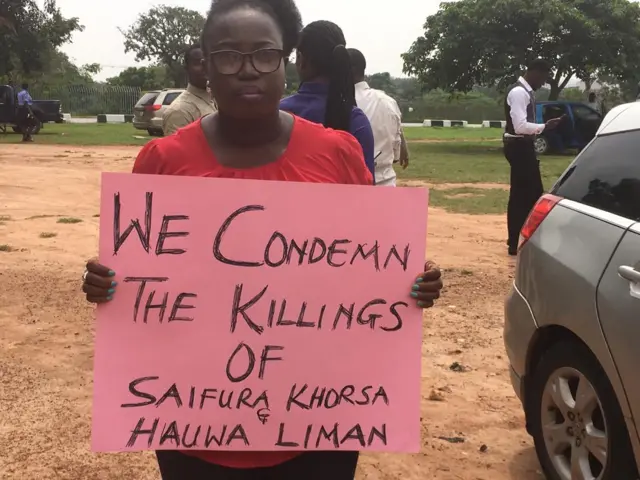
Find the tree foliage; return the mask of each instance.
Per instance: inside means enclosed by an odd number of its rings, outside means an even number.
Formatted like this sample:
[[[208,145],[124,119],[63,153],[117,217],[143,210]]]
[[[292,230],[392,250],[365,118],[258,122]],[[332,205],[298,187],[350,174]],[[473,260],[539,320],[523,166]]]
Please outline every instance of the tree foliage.
[[[175,86],[184,86],[186,81],[182,65],[182,61],[185,51],[189,46],[199,42],[204,25],[206,19],[199,12],[182,7],[164,6],[159,6],[150,9],[147,13],[140,15],[136,21],[129,29],[121,31],[125,38],[125,52],[134,52],[138,61],[151,61],[160,63],[168,68]]]
[[[549,60],[554,67],[554,74],[550,80],[551,98],[556,98],[574,75],[587,83],[599,75],[609,75],[621,81],[640,67],[640,9],[638,4],[625,0],[511,0],[461,0],[457,2],[443,3],[437,13],[426,19],[424,35],[418,38],[403,56],[405,73],[417,76],[426,89],[441,88],[446,91],[470,91],[475,85],[496,85],[503,87],[512,82],[532,59],[540,57]]]
[[[57,7],[56,0],[45,0],[43,9],[39,8],[35,0],[0,0],[0,36],[2,43],[0,50],[0,76],[16,77],[42,71],[55,52],[58,47],[68,42],[74,32],[84,30],[77,18],[65,18]]]
[[[142,91],[161,89],[169,86],[172,82],[168,74],[167,67],[160,65],[150,65],[152,66],[130,67],[124,70],[114,77],[109,78],[105,81],[110,85],[119,86],[130,86],[139,87]]]

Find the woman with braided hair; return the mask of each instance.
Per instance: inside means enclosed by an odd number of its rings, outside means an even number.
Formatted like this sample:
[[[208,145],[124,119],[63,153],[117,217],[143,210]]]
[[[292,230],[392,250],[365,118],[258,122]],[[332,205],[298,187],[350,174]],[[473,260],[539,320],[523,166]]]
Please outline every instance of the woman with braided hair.
[[[346,48],[346,40],[340,27],[329,21],[322,20],[310,23],[302,30],[296,51],[296,64],[301,83],[298,93],[284,99],[281,103],[281,109],[311,121],[322,124],[326,127],[351,133],[358,141],[362,147],[366,165],[375,180],[374,141],[373,132],[369,121],[364,112],[356,107],[355,90],[350,56]]]

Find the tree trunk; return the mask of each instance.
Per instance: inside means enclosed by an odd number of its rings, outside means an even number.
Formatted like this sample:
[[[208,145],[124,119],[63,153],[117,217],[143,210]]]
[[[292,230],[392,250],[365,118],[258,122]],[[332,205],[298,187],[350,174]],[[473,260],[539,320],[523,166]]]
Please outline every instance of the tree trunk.
[[[585,80],[584,79],[585,86],[585,90],[586,92],[590,92],[593,85],[593,80],[591,77]]]
[[[556,81],[550,83],[550,87],[549,99],[550,101],[554,101],[558,100],[561,90],[561,89]]]

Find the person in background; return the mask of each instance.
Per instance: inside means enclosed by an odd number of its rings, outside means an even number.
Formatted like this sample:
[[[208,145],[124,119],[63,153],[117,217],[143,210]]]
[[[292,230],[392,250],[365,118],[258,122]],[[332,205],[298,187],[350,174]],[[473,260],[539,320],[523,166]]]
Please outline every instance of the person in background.
[[[153,140],[142,148],[133,167],[133,173],[316,183],[360,185],[372,184],[372,177],[365,165],[361,147],[349,133],[324,127],[280,110],[279,105],[284,92],[285,74],[284,62],[295,46],[301,26],[300,14],[293,0],[214,0],[205,23],[202,39],[210,85],[219,109],[216,114],[208,115],[178,131],[175,135]],[[352,451],[274,451],[270,452],[198,451],[156,451],[162,480],[354,480],[359,454]],[[89,260],[84,273],[82,289],[89,302],[100,304],[111,301],[117,292],[116,282],[120,277],[107,266]],[[432,307],[442,288],[441,272],[432,262],[427,262],[424,272],[417,272],[415,283],[407,286],[407,296],[421,308]],[[130,472],[122,478],[135,478],[135,474]]]
[[[551,68],[545,60],[538,59],[530,63],[525,74],[508,90],[505,105],[506,126],[503,138],[505,156],[510,166],[510,188],[507,217],[508,225],[508,252],[512,257],[517,255],[520,232],[531,210],[543,193],[543,187],[539,164],[534,147],[535,137],[547,129],[555,128],[567,116],[565,115],[550,120],[543,124],[536,123],[535,102],[535,92],[547,82]]]
[[[409,161],[408,151],[402,130],[402,121],[400,108],[395,100],[382,91],[371,88],[365,80],[366,60],[364,56],[359,50],[350,48],[348,51],[350,56],[355,86],[356,101],[359,108],[363,110],[370,121],[374,137],[375,167],[375,181],[378,186],[396,186],[396,174],[392,164],[399,162],[403,168],[407,168]]]
[[[184,63],[188,78],[188,85],[185,91],[177,97],[174,101],[167,109],[163,116],[163,129],[164,135],[170,135],[175,133],[178,129],[194,122],[204,116],[210,114],[215,113],[216,107],[207,88],[207,78],[203,61],[203,53],[200,45],[194,45],[185,52],[184,59]]]
[[[590,92],[588,96],[588,101],[587,103],[591,108],[600,113],[602,113],[600,104],[598,101],[597,96],[595,92]]]
[[[350,132],[362,146],[365,162],[375,181],[374,154],[374,138],[370,122],[365,114],[356,104],[354,84],[350,58],[346,48],[346,41],[343,33],[339,26],[329,21],[317,21],[309,24],[302,30],[296,52],[296,65],[301,83],[298,92],[282,100],[281,109],[316,123],[322,124],[328,128]]]
[[[33,142],[32,134],[36,124],[35,116],[32,109],[33,101],[28,89],[29,89],[28,83],[23,83],[22,87],[17,96],[17,103],[18,107],[17,114],[17,125],[20,129],[23,135],[22,142]]]

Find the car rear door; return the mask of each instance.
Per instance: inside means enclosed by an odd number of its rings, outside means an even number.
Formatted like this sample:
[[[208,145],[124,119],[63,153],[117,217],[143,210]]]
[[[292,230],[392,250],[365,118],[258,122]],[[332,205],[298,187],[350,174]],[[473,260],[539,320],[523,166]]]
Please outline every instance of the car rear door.
[[[596,303],[601,326],[611,354],[621,378],[634,419],[640,418],[640,378],[638,374],[638,365],[640,361],[640,350],[638,342],[640,335],[640,223],[635,223],[628,228],[611,258],[598,286]],[[606,191],[611,205],[615,205],[618,214],[627,219],[640,221],[640,159],[637,154],[637,149],[640,144],[640,132],[634,131],[617,135],[619,147],[612,150],[610,159],[618,166],[618,173],[608,178]]]
[[[571,105],[573,113],[576,138],[577,143],[581,145],[586,145],[594,138],[602,121],[602,115],[588,106],[580,103],[575,103]]]
[[[637,152],[640,141],[640,130],[600,135],[580,154],[550,192],[564,199],[551,212],[529,241],[535,248],[524,248],[518,261],[531,263],[532,268],[519,268],[517,282],[530,304],[536,319],[556,325],[564,326],[578,335],[597,357],[610,380],[620,401],[623,413],[628,417],[632,409],[626,399],[621,376],[612,356],[598,311],[599,286],[609,267],[612,258],[631,227],[636,223],[635,212],[640,206],[640,197],[629,177],[633,177],[640,163]]]

